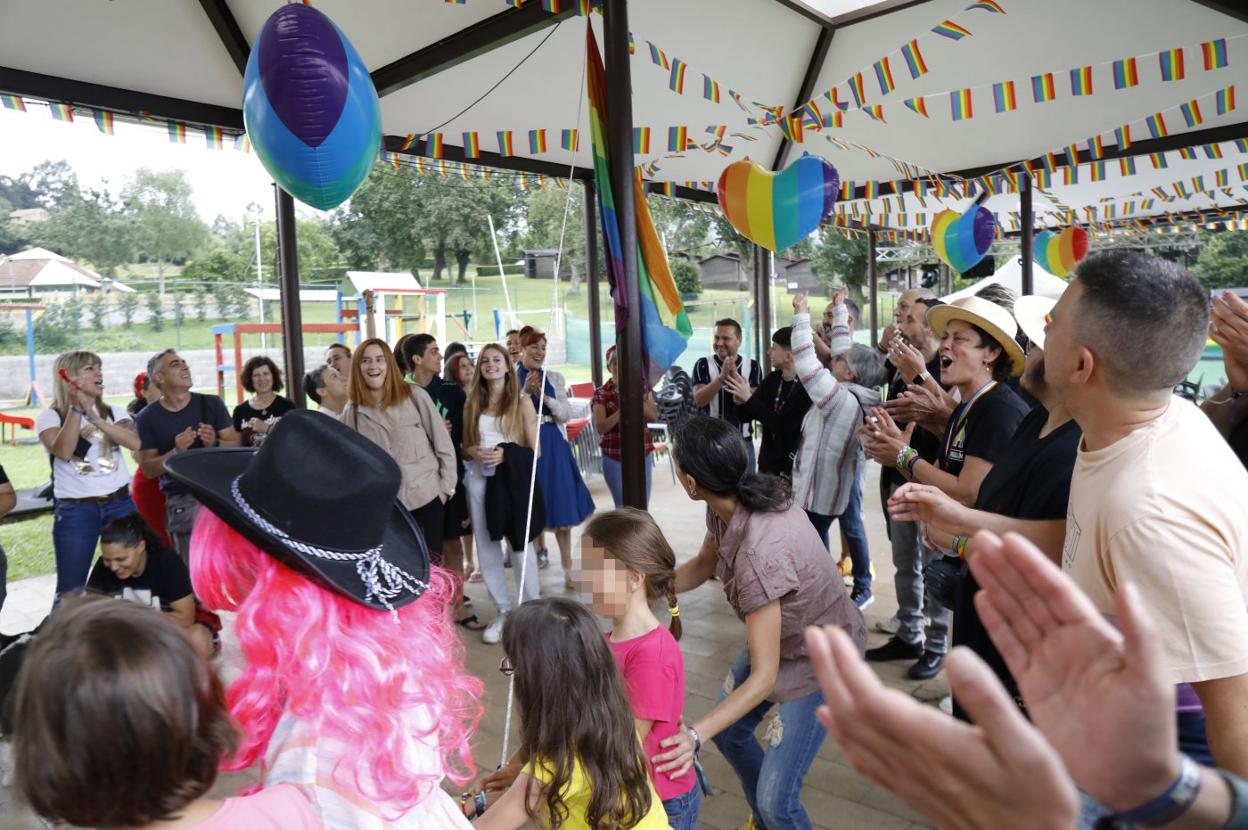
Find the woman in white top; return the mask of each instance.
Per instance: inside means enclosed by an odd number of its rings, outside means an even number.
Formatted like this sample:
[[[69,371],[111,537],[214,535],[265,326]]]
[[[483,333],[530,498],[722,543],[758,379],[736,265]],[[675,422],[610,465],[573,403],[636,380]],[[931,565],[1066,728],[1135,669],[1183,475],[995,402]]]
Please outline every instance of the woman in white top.
[[[121,449],[140,450],[140,439],[127,412],[104,402],[101,360],[95,353],[74,350],[59,356],[54,365],[54,398],[52,406],[36,417],[36,432],[50,454],[55,505],[53,537],[57,574],[57,596],[84,587],[103,526],[114,519],[137,512],[129,490],[130,477]],[[70,382],[61,376],[62,369]]]
[[[522,394],[508,354],[500,345],[488,344],[479,353],[472,384],[468,391],[464,420],[464,443],[465,473],[464,478],[481,573],[499,614],[487,627],[482,640],[489,644],[499,643],[505,618],[514,605],[507,583],[501,541],[491,540],[487,524],[485,495],[486,481],[504,461],[504,453],[499,444],[512,443],[538,451],[537,420],[536,411],[528,397]],[[521,603],[539,597],[537,565],[533,545],[527,544],[522,557],[513,556],[513,570]]]

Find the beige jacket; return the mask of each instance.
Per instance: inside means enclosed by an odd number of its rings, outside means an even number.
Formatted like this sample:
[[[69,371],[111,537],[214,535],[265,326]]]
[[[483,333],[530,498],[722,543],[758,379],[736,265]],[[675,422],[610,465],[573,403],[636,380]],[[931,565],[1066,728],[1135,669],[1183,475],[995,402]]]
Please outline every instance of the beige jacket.
[[[412,387],[410,400],[384,410],[374,406],[359,407],[349,402],[339,417],[340,421],[381,447],[398,463],[403,477],[398,500],[409,510],[420,508],[441,495],[449,497],[455,493],[457,482],[457,470],[454,446],[444,422],[427,393],[419,387]]]

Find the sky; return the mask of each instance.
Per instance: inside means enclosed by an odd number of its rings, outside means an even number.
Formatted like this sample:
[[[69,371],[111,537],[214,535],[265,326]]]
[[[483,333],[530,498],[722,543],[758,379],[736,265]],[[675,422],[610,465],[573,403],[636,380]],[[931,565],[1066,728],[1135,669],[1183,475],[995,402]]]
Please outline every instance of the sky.
[[[268,221],[274,217],[274,198],[271,181],[255,154],[234,150],[229,139],[225,150],[208,150],[203,134],[188,127],[186,144],[171,143],[164,123],[151,125],[116,122],[114,136],[102,134],[90,117],[77,116],[72,124],[53,120],[46,106],[27,100],[27,113],[0,108],[0,175],[16,177],[44,160],[67,160],[76,171],[81,185],[96,186],[106,179],[111,193],[116,196],[138,168],[145,166],[156,170],[183,169],[192,185],[194,205],[205,222],[210,223],[220,214],[240,223],[250,202],[260,204]],[[319,214],[297,202],[295,207],[301,216]]]

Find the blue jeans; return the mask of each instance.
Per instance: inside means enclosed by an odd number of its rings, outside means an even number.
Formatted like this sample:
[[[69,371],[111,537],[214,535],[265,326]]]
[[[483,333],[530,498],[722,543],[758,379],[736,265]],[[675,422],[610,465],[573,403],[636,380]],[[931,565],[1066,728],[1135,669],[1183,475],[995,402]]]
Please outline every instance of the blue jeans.
[[[102,504],[57,500],[54,512],[53,539],[57,578],[56,596],[81,589],[86,584],[102,528],[111,521],[138,512],[129,494]]]
[[[806,696],[777,705],[766,700],[715,737],[714,742],[738,776],[759,830],[809,830],[812,824],[800,801],[803,780],[827,734],[816,718],[815,711],[823,701],[821,693],[817,690]],[[743,649],[731,669],[717,703],[748,678],[750,671],[748,650]],[[755,736],[755,730],[773,705],[778,709],[767,730],[767,748],[762,747]]]
[[[663,807],[673,830],[696,830],[700,811],[701,797],[701,786],[695,783],[694,787],[686,794],[662,801]],[[693,775],[692,770],[688,774]]]
[[[620,461],[608,457],[603,454],[602,461],[603,476],[613,498],[615,507],[623,506],[622,470]],[[646,500],[649,504],[652,484],[653,455],[647,454],[645,467],[646,489]]]
[[[861,498],[861,474],[853,484],[846,509],[838,518],[805,511],[826,546],[830,550],[829,531],[833,520],[838,520],[845,533],[853,568],[853,589],[870,591],[872,584],[869,544],[862,519]]]

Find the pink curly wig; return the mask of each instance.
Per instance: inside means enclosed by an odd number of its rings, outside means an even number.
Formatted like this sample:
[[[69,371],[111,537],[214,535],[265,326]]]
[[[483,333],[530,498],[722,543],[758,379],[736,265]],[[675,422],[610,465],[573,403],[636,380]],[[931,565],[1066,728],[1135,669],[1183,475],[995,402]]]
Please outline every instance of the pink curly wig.
[[[227,703],[242,732],[239,748],[221,767],[227,770],[242,769],[264,759],[266,748],[283,711],[319,724],[323,735],[349,748],[335,768],[354,778],[354,790],[373,800],[409,810],[441,782],[441,774],[408,769],[404,761],[404,742],[394,732],[399,713],[422,706],[432,715],[430,731],[419,736],[437,749],[446,776],[460,785],[469,782],[474,770],[469,741],[481,716],[482,682],[465,671],[463,646],[447,613],[457,591],[451,575],[433,567],[428,591],[418,600],[399,609],[397,625],[391,615],[366,608],[291,570],[235,531],[208,509],[203,509],[191,540],[192,579],[197,597],[210,608],[238,612],[236,631],[247,666],[227,692]]]

